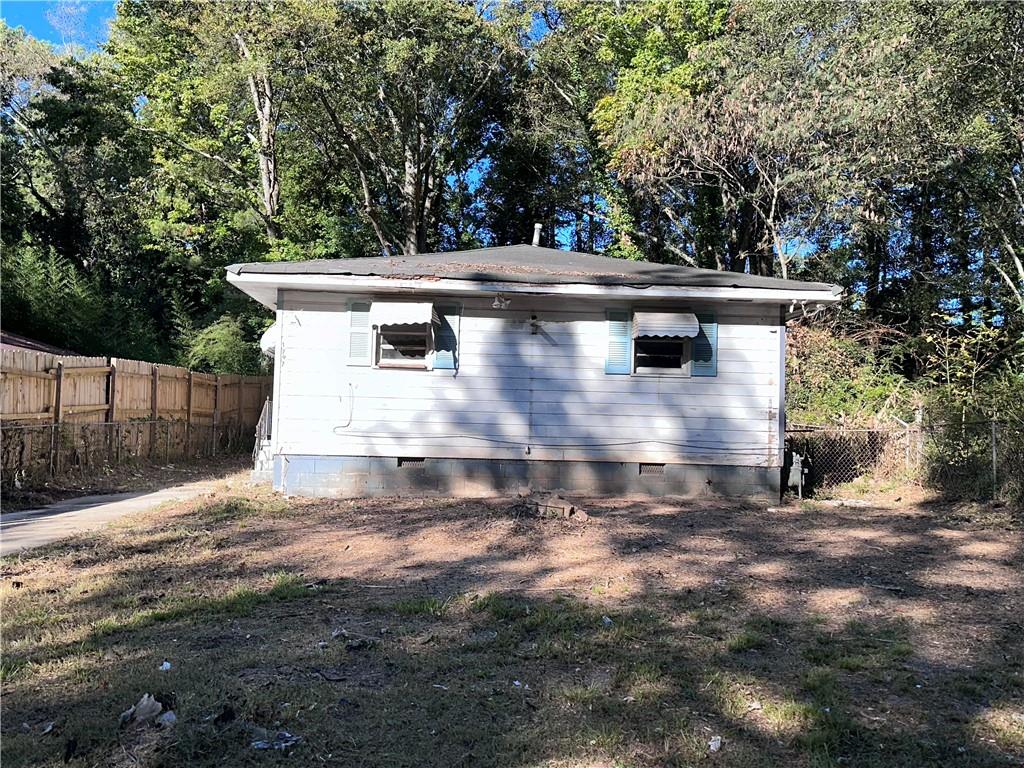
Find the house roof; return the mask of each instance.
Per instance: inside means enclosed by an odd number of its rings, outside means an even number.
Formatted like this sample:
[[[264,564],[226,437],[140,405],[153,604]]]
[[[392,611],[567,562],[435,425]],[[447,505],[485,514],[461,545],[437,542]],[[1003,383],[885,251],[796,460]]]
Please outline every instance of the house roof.
[[[839,286],[823,283],[781,279],[682,266],[613,258],[598,255],[526,245],[514,245],[461,251],[403,256],[235,264],[228,267],[228,272],[237,275],[320,275],[416,279],[438,279],[489,282],[538,284],[583,284],[632,287],[677,286],[719,288],[754,288],[792,293],[806,291],[829,291],[837,296],[843,291]]]
[[[0,348],[7,349],[22,349],[64,356],[78,356],[79,353],[63,348],[13,333],[6,331],[0,331]]]

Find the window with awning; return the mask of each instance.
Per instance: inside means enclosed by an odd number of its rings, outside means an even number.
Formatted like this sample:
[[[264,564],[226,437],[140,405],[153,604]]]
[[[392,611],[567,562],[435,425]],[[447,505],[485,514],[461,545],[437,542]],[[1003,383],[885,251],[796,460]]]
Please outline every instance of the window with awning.
[[[407,302],[373,301],[370,308],[369,319],[371,328],[376,331],[375,364],[380,367],[426,368],[433,349],[434,327],[439,320],[433,304],[428,302]]]
[[[458,304],[408,301],[369,300],[351,300],[348,307],[348,365],[393,368],[457,370],[459,362],[458,348],[461,308]]]
[[[695,314],[684,312],[662,312],[638,311],[633,314],[632,328],[633,342],[633,372],[640,373],[679,375],[689,375],[691,358],[691,340],[700,334],[700,324]]]

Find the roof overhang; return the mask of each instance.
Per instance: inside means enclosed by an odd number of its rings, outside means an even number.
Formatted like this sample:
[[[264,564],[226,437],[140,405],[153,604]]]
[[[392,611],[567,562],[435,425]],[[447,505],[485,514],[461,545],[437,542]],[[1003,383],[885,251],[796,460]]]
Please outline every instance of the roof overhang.
[[[236,273],[228,271],[227,281],[270,309],[278,309],[278,291],[309,291],[406,296],[429,295],[493,296],[497,294],[515,294],[561,296],[597,299],[606,298],[620,300],[670,299],[691,300],[705,299],[785,304],[802,303],[810,305],[835,303],[842,298],[842,288],[801,290],[772,288],[651,285],[643,287],[581,283],[535,284],[520,282],[489,282],[439,278],[411,279],[345,275],[250,273]]]

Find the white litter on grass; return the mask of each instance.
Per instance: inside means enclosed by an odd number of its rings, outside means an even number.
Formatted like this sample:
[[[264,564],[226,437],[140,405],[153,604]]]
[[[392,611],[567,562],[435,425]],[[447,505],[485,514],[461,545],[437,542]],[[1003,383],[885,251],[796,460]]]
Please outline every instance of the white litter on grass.
[[[150,694],[146,693],[140,699],[137,704],[122,712],[119,719],[119,725],[123,726],[131,724],[140,724],[150,721],[160,714],[163,709],[163,705]]]
[[[449,689],[449,687],[444,685],[438,684],[433,684],[432,687],[438,689],[446,691],[450,690]]]
[[[172,665],[169,661],[165,660],[160,664],[159,670],[164,672],[172,670]]]
[[[301,737],[293,735],[286,731],[280,731],[275,734],[273,739],[263,739],[252,741],[250,746],[254,749],[261,750],[278,750],[282,751],[291,747],[302,741]]]
[[[709,751],[713,753],[717,752],[721,749],[722,745],[722,738],[716,735],[708,741],[708,745]]]
[[[169,710],[162,713],[155,721],[158,726],[166,728],[170,728],[176,724],[176,716],[174,712]]]
[[[609,616],[606,615],[602,616],[602,623],[606,626],[612,626],[614,623],[612,619]]]

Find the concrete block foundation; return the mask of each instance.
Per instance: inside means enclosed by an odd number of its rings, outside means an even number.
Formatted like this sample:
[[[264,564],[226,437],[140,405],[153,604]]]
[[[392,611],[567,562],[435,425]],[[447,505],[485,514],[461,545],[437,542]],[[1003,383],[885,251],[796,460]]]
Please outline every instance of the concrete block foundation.
[[[319,497],[352,498],[410,493],[425,495],[480,497],[504,493],[534,493],[558,491],[590,495],[638,494],[656,496],[666,495],[690,497],[712,496],[754,498],[776,502],[781,496],[781,468],[683,464],[643,464],[624,462],[540,461],[432,458],[410,459],[390,457],[279,455],[274,457],[273,484],[275,489],[290,495]]]

